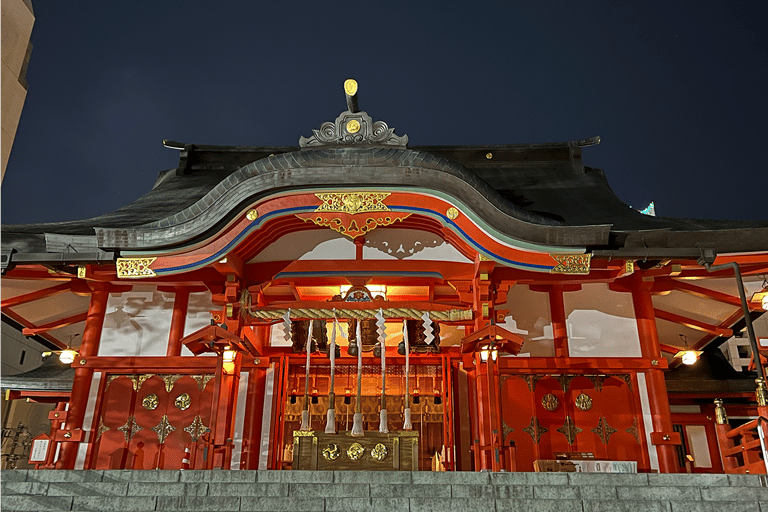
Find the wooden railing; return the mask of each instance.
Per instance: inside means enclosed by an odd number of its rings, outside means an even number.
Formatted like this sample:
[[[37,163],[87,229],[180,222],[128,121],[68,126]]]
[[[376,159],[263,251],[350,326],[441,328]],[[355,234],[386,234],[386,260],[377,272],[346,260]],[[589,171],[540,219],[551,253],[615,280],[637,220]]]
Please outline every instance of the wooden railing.
[[[768,440],[768,407],[758,407],[758,418],[735,428],[730,427],[721,400],[715,400],[717,421],[716,428],[724,470],[727,473],[742,474],[768,474],[768,456],[766,452],[766,440]]]

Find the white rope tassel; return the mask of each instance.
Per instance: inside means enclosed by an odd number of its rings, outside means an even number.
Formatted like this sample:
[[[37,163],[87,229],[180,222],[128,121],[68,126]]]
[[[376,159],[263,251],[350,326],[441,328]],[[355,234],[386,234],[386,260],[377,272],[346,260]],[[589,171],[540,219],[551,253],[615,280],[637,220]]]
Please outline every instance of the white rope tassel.
[[[410,404],[409,370],[409,355],[410,351],[407,326],[407,320],[403,319],[403,336],[405,347],[405,373],[406,377],[405,388],[405,397],[404,420],[403,430],[412,430]]]
[[[361,329],[361,321],[357,320],[356,339],[358,350],[357,384],[356,410],[353,421],[353,427],[351,433],[352,436],[363,436],[364,434],[362,416],[361,389],[362,379],[362,352]]]
[[[304,406],[301,423],[300,430],[305,431],[310,430],[309,421],[309,384],[310,364],[311,344],[313,324],[314,320],[311,320],[309,324],[308,333],[306,344],[306,350],[307,354],[306,358],[305,377]]]
[[[380,417],[379,432],[384,434],[389,432],[388,429],[388,425],[387,410],[385,409],[381,409],[380,412]]]
[[[332,329],[330,347],[330,381],[329,404],[329,408],[327,412],[327,421],[325,429],[325,433],[330,434],[336,434],[335,405],[335,366],[336,334],[337,320],[334,308],[334,316],[332,324]]]
[[[386,341],[385,322],[382,309],[381,308],[376,316],[379,343],[381,352],[381,374],[382,378],[380,408],[380,416],[379,433],[388,433],[388,425],[386,405]]]
[[[325,430],[325,433],[330,434],[336,434],[336,428],[335,409],[331,408],[327,410],[327,422]]]

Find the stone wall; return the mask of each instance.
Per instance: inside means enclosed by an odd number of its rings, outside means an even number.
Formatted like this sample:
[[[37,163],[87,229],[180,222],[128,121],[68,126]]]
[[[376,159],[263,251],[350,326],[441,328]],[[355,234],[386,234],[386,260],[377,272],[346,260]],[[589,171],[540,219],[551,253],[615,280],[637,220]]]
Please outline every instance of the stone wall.
[[[540,512],[768,512],[768,490],[765,476],[693,474],[481,473],[458,472],[337,472],[283,471],[50,471],[19,470],[2,472],[2,509],[7,512],[40,510],[117,511],[329,511],[438,511],[443,510],[480,511],[506,510]]]

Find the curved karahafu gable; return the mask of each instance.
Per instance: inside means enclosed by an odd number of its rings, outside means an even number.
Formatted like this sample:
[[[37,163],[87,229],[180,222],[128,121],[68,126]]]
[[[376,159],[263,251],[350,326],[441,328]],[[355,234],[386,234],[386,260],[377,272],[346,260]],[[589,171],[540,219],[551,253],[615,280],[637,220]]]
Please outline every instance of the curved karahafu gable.
[[[408,226],[441,233],[469,259],[474,260],[476,256],[516,268],[538,272],[553,272],[560,264],[580,265],[579,269],[570,268],[580,273],[588,272],[588,256],[583,255],[584,248],[546,246],[513,238],[498,229],[464,203],[440,191],[395,186],[389,190],[351,187],[342,190],[313,188],[300,191],[277,193],[251,203],[232,221],[213,237],[203,242],[170,251],[122,251],[127,258],[118,260],[118,274],[124,277],[143,277],[172,274],[196,269],[214,263],[232,254],[245,262],[284,232],[309,229],[328,228],[354,239],[378,228]],[[136,262],[141,262],[142,270],[137,269]]]
[[[373,147],[342,147],[298,151],[272,156],[244,166],[221,182],[193,205],[170,217],[131,229],[95,228],[98,246],[105,248],[148,249],[177,246],[195,239],[231,217],[232,213],[247,207],[255,200],[288,190],[335,187],[339,191],[365,188],[385,191],[418,190],[462,204],[499,233],[530,243],[569,246],[604,245],[608,242],[609,225],[574,227],[522,210],[504,199],[498,192],[461,165],[427,153],[401,148]]]

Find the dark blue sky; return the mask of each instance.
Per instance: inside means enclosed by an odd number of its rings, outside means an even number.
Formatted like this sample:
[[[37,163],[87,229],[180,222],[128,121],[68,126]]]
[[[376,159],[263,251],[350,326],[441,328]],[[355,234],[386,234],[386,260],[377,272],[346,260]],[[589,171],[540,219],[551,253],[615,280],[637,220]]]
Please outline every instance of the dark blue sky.
[[[28,70],[29,92],[2,188],[2,223],[7,224],[79,219],[106,213],[128,204],[150,189],[159,171],[177,166],[178,152],[163,148],[162,138],[201,144],[254,145],[296,145],[299,138],[345,109],[342,84],[348,76],[359,80],[361,109],[409,136],[411,145],[556,142],[602,136],[602,144],[584,150],[585,165],[602,168],[617,195],[638,209],[655,200],[658,215],[701,218],[768,219],[768,172],[764,160],[768,138],[768,6],[752,2],[529,2],[375,2],[263,2],[35,1],[34,48]]]

